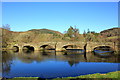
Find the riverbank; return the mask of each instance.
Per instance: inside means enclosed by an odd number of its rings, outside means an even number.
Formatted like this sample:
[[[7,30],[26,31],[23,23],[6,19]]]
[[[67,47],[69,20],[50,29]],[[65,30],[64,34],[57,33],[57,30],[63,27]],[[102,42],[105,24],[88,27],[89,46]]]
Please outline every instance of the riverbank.
[[[55,80],[67,80],[76,79],[80,79],[82,78],[87,79],[89,78],[92,79],[90,78],[95,79],[107,78],[111,80],[111,78],[114,79],[119,79],[120,77],[120,76],[117,75],[120,75],[120,71],[115,71],[117,72],[111,72],[104,74],[97,73],[95,74],[84,75],[75,77],[71,77],[61,78],[52,79]]]
[[[73,80],[84,79],[88,80],[86,79],[93,80],[102,79],[111,80],[115,80],[120,78],[119,74],[120,76],[120,71],[115,71],[117,72],[111,72],[104,74],[97,73],[95,74],[91,74],[85,75],[74,77],[65,77],[61,78],[49,79],[44,79],[37,77],[18,77],[10,79],[2,79],[5,80]]]

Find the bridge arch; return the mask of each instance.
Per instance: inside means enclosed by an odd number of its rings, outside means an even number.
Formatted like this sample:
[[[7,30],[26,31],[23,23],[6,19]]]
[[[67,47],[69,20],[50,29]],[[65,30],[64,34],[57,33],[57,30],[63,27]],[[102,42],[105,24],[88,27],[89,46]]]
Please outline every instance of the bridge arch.
[[[75,49],[76,47],[76,49],[80,46],[72,44],[66,44],[68,45],[63,45],[62,48],[65,49]]]
[[[45,45],[41,45],[40,48],[50,50],[55,50],[55,46],[54,48],[53,46],[48,44],[43,44]]]
[[[18,46],[14,46],[12,47],[13,51],[18,52],[19,51],[19,47]]]
[[[29,45],[26,45],[25,47],[24,45],[22,49],[25,50],[29,50],[34,51],[34,47]]]
[[[95,47],[93,51],[94,55],[98,57],[105,58],[113,56],[114,52],[114,49],[112,47],[108,46],[98,46],[96,47]]]
[[[97,50],[110,51],[114,49],[110,46],[97,46],[92,50]]]
[[[84,44],[85,46],[86,42],[82,42],[78,41],[79,42],[74,42],[70,41],[72,42],[40,42],[36,44],[34,43],[24,43],[14,44],[10,44],[10,46],[8,46],[8,49],[13,49],[13,46],[18,47],[19,47],[19,50],[21,50],[25,47],[29,49],[36,50],[40,50],[40,47],[43,48],[56,49],[56,51],[62,51],[68,48],[72,48],[72,46],[74,50],[75,48],[78,49],[84,49]],[[100,42],[87,42],[86,51],[87,52],[93,51],[96,47],[101,46],[110,46],[113,50],[117,51],[118,49],[118,44],[117,43],[115,44],[111,42],[104,42],[106,43]],[[75,47],[76,46],[78,47]]]

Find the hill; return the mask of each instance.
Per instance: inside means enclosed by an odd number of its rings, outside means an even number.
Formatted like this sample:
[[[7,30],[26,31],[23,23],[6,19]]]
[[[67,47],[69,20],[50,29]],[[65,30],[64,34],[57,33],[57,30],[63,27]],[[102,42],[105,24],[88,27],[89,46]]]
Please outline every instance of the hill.
[[[104,37],[105,38],[107,39],[105,40],[112,42],[110,41],[115,42],[117,41],[117,43],[120,39],[120,28],[110,28],[112,29],[108,29],[100,32],[100,35]]]
[[[53,41],[55,42],[70,41],[85,41],[87,39],[89,40],[87,41],[100,42],[107,41],[111,42],[111,41],[113,42],[118,41],[120,40],[119,35],[120,37],[119,29],[120,31],[120,28],[113,28],[102,31],[99,33],[87,33],[85,38],[84,34],[78,34],[78,39],[76,40],[75,39],[73,36],[74,39],[72,40],[71,39],[70,37],[66,36],[64,35],[66,34],[63,34],[57,31],[46,29],[34,29],[23,32],[19,32],[9,31],[10,30],[0,28],[0,30],[2,34],[1,36],[0,34],[0,38],[2,41],[1,40],[2,44],[2,47],[7,47],[10,42],[10,44],[25,43],[35,43],[47,41],[47,42],[51,41],[49,42]]]
[[[120,28],[110,28],[112,29],[108,29],[100,32],[101,35],[105,37],[111,37],[116,36],[120,36]]]
[[[62,39],[64,35],[61,33],[57,31],[50,30],[46,29],[33,29],[28,31],[22,32],[15,32],[0,28],[2,29],[0,29],[2,32],[2,37],[1,35],[2,39],[3,47],[6,47],[8,43],[13,43],[11,44],[20,43],[22,42],[23,43],[36,43],[44,41],[62,41]]]
[[[63,34],[57,31],[46,29],[33,29],[28,31],[35,32],[41,34],[48,34],[59,35],[63,35]]]

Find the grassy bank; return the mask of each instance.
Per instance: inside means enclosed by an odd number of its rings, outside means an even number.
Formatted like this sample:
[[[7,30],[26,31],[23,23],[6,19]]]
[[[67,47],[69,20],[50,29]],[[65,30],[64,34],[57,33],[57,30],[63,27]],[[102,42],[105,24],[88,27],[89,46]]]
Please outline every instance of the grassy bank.
[[[117,78],[115,79],[120,78],[120,76],[117,75],[120,75],[120,71],[115,71],[117,72],[112,72],[104,74],[97,73],[95,74],[84,75],[75,77],[71,77],[61,78],[52,79],[55,80],[67,80],[74,79],[85,78],[89,79],[87,78]]]
[[[111,79],[109,80],[115,80],[120,78],[119,74],[120,76],[120,71],[115,71],[117,72],[111,72],[104,74],[98,74],[100,73],[93,74],[85,75],[74,77],[68,77],[62,78],[48,79],[44,79],[37,77],[18,77],[10,79],[3,79],[6,80],[79,80],[77,79],[81,80],[79,79],[93,80],[102,79],[103,80],[103,79],[107,80]]]

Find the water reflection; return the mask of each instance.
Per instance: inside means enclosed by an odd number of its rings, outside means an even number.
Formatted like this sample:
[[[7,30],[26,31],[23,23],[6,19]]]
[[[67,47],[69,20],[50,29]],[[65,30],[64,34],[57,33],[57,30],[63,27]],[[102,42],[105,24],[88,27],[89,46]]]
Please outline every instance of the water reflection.
[[[102,58],[106,58],[110,57],[114,55],[114,52],[112,48],[108,46],[101,46],[94,48],[94,52],[93,50],[94,55],[95,55]]]
[[[94,52],[94,56],[95,55],[102,58],[106,58],[114,56],[114,52],[112,51],[107,51],[95,50]]]
[[[0,51],[0,77],[2,77],[2,51]]]
[[[31,50],[23,49],[22,51],[25,53],[33,53],[35,51]]]
[[[12,54],[7,53],[7,51],[3,51],[4,54],[2,54],[2,63],[3,67],[2,65],[3,74],[5,71],[5,73],[9,73],[13,59],[14,55]]]
[[[52,59],[56,58],[58,60],[67,60],[65,61],[72,60],[76,60],[80,62],[83,61],[81,62],[86,62],[87,58],[89,62],[98,62],[100,58],[99,57],[98,55],[91,53],[86,53],[82,52],[84,53],[73,52],[67,51],[63,52],[47,51],[41,52],[43,51],[38,51],[32,52],[34,51],[28,51],[16,52],[16,53],[12,51],[4,51],[2,57],[3,55],[3,62],[6,62],[10,60],[11,62],[15,56],[17,59],[35,60],[37,59],[38,61],[39,59],[42,60]],[[113,55],[112,56],[106,57],[110,62],[118,62],[115,60],[114,59],[118,58]],[[96,59],[96,61],[93,60]]]
[[[93,54],[94,53],[86,53],[85,51],[77,50],[76,52],[74,51],[70,51],[70,50],[63,52],[57,52],[49,50],[45,51],[23,51],[19,52],[9,51],[5,51],[1,54],[4,54],[2,55],[3,59],[3,75],[8,77],[12,76],[12,74],[20,73],[16,71],[20,71],[18,69],[22,70],[21,69],[21,66],[25,66],[30,68],[30,71],[32,71],[31,75],[34,75],[35,71],[37,71],[36,69],[40,70],[44,68],[46,68],[50,66],[51,68],[55,66],[56,66],[53,70],[53,72],[57,70],[56,67],[59,67],[58,69],[60,68],[61,69],[60,67],[65,66],[65,68],[67,68],[72,69],[72,68],[76,70],[78,68],[80,67],[77,67],[81,65],[78,65],[82,62],[107,62],[118,63],[117,58],[117,57],[113,55],[114,56],[105,57],[107,58],[102,58],[98,56]],[[26,70],[26,72],[24,70],[23,73],[30,73],[29,72],[29,70]],[[18,76],[23,76],[23,74],[22,74]],[[62,72],[61,73],[61,74],[65,72],[64,71]],[[37,67],[39,66],[39,68],[35,68]],[[37,74],[34,76],[38,76]],[[42,71],[37,72],[39,73]],[[68,64],[69,66],[66,65]],[[43,67],[40,66],[45,66]],[[48,72],[49,74],[49,69]],[[27,69],[26,67],[25,69]],[[84,64],[83,65],[84,67]],[[75,67],[76,65],[76,68]]]
[[[87,61],[86,50],[87,42],[84,47],[84,57],[87,63]]]

